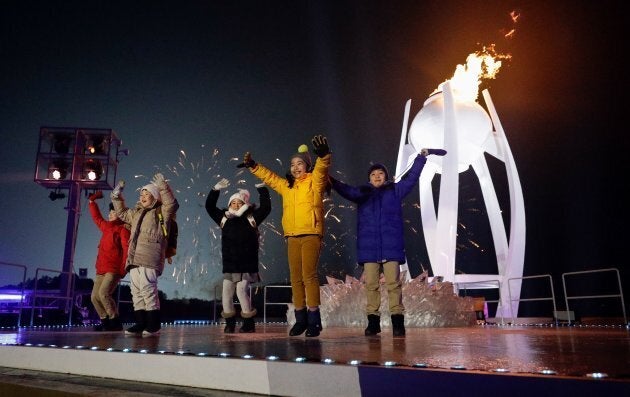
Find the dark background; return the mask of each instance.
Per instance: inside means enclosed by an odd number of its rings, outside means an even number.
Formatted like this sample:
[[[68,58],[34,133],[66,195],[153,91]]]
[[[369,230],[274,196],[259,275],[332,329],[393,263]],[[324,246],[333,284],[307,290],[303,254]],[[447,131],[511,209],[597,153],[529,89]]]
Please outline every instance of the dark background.
[[[212,298],[221,271],[218,232],[203,208],[207,192],[221,176],[233,181],[224,201],[237,185],[253,190],[254,177],[235,169],[236,159],[249,149],[257,160],[284,174],[289,155],[315,134],[326,134],[333,149],[333,171],[352,184],[364,183],[370,162],[380,161],[394,171],[405,102],[412,98],[412,118],[432,91],[450,76],[468,55],[494,42],[498,52],[512,55],[495,79],[481,83],[490,92],[514,156],[523,190],[527,223],[525,275],[552,273],[558,290],[562,272],[618,267],[629,292],[625,233],[628,141],[623,103],[628,84],[623,59],[628,18],[619,0],[579,3],[567,1],[334,1],[172,1],[107,2],[103,1],[4,1],[0,6],[0,163],[0,183],[3,213],[0,219],[0,261],[27,265],[32,278],[37,267],[61,269],[66,229],[65,200],[50,201],[46,190],[32,181],[40,126],[114,128],[131,154],[120,161],[118,177],[127,181],[126,197],[131,201],[157,170],[169,178],[179,200],[180,248],[175,264],[168,267],[159,284],[168,297]],[[461,174],[460,215],[457,270],[474,273],[492,266],[493,249],[474,176]],[[360,277],[354,255],[354,210],[335,194],[328,204],[340,222],[329,219],[320,275]],[[284,241],[279,237],[281,200],[272,192],[273,213],[263,227],[261,271],[266,283],[282,283],[288,279]],[[413,277],[429,266],[415,192],[405,202],[409,264]],[[74,267],[87,267],[91,278],[99,234],[87,213],[87,200],[84,196]],[[512,10],[521,15],[515,25],[509,16]],[[517,30],[510,40],[503,37],[512,27]],[[505,188],[498,184],[499,194],[505,196]]]

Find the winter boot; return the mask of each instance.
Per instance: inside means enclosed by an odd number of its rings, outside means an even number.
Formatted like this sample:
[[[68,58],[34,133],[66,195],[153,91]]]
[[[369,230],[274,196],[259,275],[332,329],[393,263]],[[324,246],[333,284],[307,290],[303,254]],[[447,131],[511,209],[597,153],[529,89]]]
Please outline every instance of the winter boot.
[[[147,319],[147,324],[146,328],[142,331],[143,336],[150,336],[159,335],[161,327],[161,322],[160,309],[156,310],[146,311]]]
[[[313,311],[308,309],[308,325],[306,333],[306,337],[315,337],[319,336],[322,329],[321,318],[319,309]]]
[[[105,326],[104,330],[107,331],[122,331],[123,329],[121,322],[119,317],[114,317],[110,319],[109,318]]]
[[[93,328],[93,330],[98,332],[105,331],[107,328],[109,322],[109,318],[107,316],[106,318],[100,319],[100,324],[95,325]]]
[[[242,326],[239,330],[240,333],[254,333],[255,331],[255,324],[254,319],[255,318],[252,317],[248,318],[243,318],[243,322]]]
[[[393,332],[393,336],[396,337],[405,336],[404,318],[404,314],[393,314],[391,316]]]
[[[295,310],[295,317],[296,321],[289,333],[290,336],[296,336],[300,335],[306,331],[307,327],[307,310],[308,309],[304,308],[299,310]]]
[[[380,315],[370,314],[368,316],[368,325],[364,332],[366,337],[367,336],[372,336],[376,335],[381,332],[380,323]]]
[[[253,310],[249,312],[243,311],[241,312],[241,316],[243,319],[242,327],[239,330],[240,333],[251,333],[255,332],[255,326],[254,317],[257,313],[256,309],[253,309]]]
[[[134,310],[134,315],[136,323],[130,327],[125,330],[125,334],[140,335],[146,327],[147,318],[146,310]]]
[[[224,330],[224,333],[233,333],[235,332],[236,322],[235,312],[229,313],[222,312],[222,317],[225,319],[226,323]]]

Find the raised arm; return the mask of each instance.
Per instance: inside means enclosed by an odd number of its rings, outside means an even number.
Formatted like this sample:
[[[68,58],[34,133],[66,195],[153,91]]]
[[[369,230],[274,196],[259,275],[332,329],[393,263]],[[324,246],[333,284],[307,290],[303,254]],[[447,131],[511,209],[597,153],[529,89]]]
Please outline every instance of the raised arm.
[[[259,204],[258,208],[254,211],[253,215],[257,225],[261,224],[269,214],[271,211],[271,202],[269,190],[265,187],[264,183],[255,185],[257,190],[259,194]]]

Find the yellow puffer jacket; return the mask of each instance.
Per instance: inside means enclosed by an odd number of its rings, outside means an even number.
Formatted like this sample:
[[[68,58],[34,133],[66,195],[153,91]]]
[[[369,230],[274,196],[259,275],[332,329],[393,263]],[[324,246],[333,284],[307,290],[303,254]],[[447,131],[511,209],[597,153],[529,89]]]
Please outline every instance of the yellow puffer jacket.
[[[282,226],[285,237],[313,234],[323,236],[324,225],[323,194],[328,183],[328,170],[330,165],[331,155],[329,154],[324,157],[316,159],[315,166],[312,173],[307,173],[301,178],[295,181],[293,187],[289,188],[287,179],[281,177],[261,164],[257,164],[254,168],[250,169],[253,174],[282,196],[283,204]]]

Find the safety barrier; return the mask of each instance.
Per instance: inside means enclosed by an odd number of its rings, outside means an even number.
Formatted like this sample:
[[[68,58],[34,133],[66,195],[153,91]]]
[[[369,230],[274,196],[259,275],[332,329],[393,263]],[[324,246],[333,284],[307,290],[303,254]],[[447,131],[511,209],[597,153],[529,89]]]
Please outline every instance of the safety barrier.
[[[552,276],[548,274],[538,275],[510,278],[507,280],[508,286],[509,302],[517,301],[519,302],[534,301],[551,301],[553,306],[553,313],[552,317],[554,318],[557,326],[558,320],[556,314],[557,310],[554,290]],[[551,293],[551,297],[547,296],[534,298],[512,298],[510,283],[512,281],[520,280],[537,279],[541,278],[548,278]],[[513,312],[512,317],[514,318]],[[510,309],[512,306],[510,304]]]
[[[22,269],[22,279],[20,283],[21,287],[19,290],[6,290],[0,291],[3,295],[7,295],[7,298],[11,296],[11,300],[15,299],[16,301],[19,295],[19,303],[18,308],[14,310],[8,302],[6,307],[2,307],[0,311],[5,312],[13,312],[17,311],[18,314],[17,319],[17,326],[19,327],[21,323],[21,319],[22,311],[24,303],[24,296],[26,277],[27,267],[23,265],[16,264],[4,262],[0,262],[0,266],[6,267],[17,268]],[[1,273],[6,274],[6,272],[4,271]]]
[[[497,312],[503,312],[498,310],[501,305],[501,285],[500,280],[496,279],[491,279],[487,280],[474,281],[462,282],[454,282],[453,284],[457,287],[458,291],[463,289],[465,295],[467,290],[466,286],[470,285],[474,286],[475,285],[483,285],[483,288],[486,289],[488,284],[492,285],[496,283],[496,289],[498,290],[499,298],[496,300],[486,300],[486,303],[497,303]],[[501,320],[501,324],[504,324],[504,317],[502,314],[500,318]],[[513,313],[510,313],[513,319],[514,317]],[[477,289],[475,288],[469,288],[472,289]],[[463,286],[463,288],[460,287]]]
[[[614,268],[601,269],[562,273],[563,290],[565,298],[566,311],[569,312],[569,300],[584,299],[613,298],[620,298],[624,321],[624,324],[628,324],[625,308],[621,281],[618,269]],[[602,273],[605,272],[615,272],[619,289],[617,294],[595,295],[573,295],[571,296],[567,295],[566,280],[568,276],[573,276],[596,273]],[[571,318],[569,315],[568,320],[569,324],[571,324]]]
[[[72,269],[67,272],[43,268],[37,268],[35,276],[35,285],[31,295],[30,294],[31,301],[30,310],[31,308],[30,326],[33,326],[34,322],[34,314],[36,309],[49,309],[58,308],[57,301],[67,301],[65,304],[65,310],[68,314],[68,325],[72,325],[72,316],[74,296],[74,274]],[[48,293],[38,293],[38,283],[40,272],[46,272],[57,273],[61,276],[65,274],[68,278],[69,286],[69,290],[66,296],[62,296],[60,291],[60,294]],[[38,298],[45,301],[40,306],[37,306],[37,300]]]
[[[292,302],[267,302],[267,292],[268,288],[291,288],[291,286],[289,285],[268,285],[264,287],[264,297],[263,318],[263,322],[266,323],[267,321],[267,306],[272,305],[287,305],[291,303]]]

